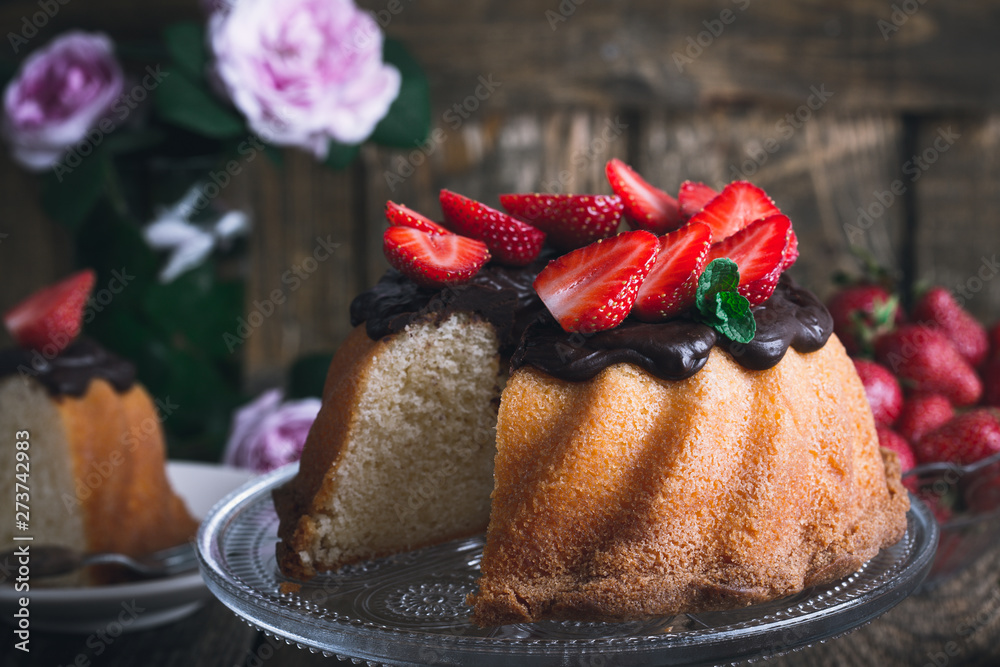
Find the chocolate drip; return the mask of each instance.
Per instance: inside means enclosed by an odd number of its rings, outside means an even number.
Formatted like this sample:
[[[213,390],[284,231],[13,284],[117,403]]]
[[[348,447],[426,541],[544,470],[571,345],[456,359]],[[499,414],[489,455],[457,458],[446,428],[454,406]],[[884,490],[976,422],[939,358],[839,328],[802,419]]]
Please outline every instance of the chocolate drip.
[[[441,290],[421,288],[394,270],[386,274],[376,287],[356,298],[351,307],[352,324],[366,323],[368,334],[373,340],[394,333],[420,318],[465,310],[480,313],[496,326],[506,351],[518,343],[511,359],[512,370],[528,364],[548,374],[569,381],[586,381],[613,363],[630,362],[667,381],[688,378],[704,366],[713,346],[719,345],[747,369],[762,370],[775,366],[790,347],[804,353],[820,349],[832,334],[832,316],[813,294],[797,286],[787,275],[783,275],[771,299],[753,309],[758,328],[754,340],[747,344],[734,343],[702,324],[685,317],[654,325],[629,319],[615,329],[588,335],[564,332],[534,293],[532,282],[546,261],[540,260],[520,270],[489,265],[468,284]]]
[[[51,396],[69,395],[79,397],[85,394],[91,380],[97,378],[105,379],[119,392],[127,391],[135,382],[135,370],[132,364],[111,353],[92,340],[84,338],[73,342],[55,358],[48,359],[40,353],[20,348],[0,349],[0,378],[16,374],[32,378],[42,384]]]

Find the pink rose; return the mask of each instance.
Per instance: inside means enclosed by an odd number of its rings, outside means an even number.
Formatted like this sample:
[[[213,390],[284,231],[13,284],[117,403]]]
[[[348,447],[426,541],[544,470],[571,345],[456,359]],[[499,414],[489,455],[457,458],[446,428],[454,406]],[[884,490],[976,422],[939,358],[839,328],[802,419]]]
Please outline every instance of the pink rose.
[[[275,389],[264,393],[254,401],[240,408],[235,414],[232,430],[223,455],[223,462],[229,465],[265,472],[299,459],[309,430],[319,411],[321,400],[314,398],[283,402],[282,391]]]
[[[104,34],[92,34],[76,31],[64,34],[29,56],[24,62],[18,74],[6,89],[4,97],[4,115],[2,131],[12,148],[13,157],[26,168],[39,171],[54,167],[68,150],[83,140],[86,134],[108,111],[123,90],[123,72],[114,56],[112,42]]]
[[[398,70],[382,61],[383,36],[372,15],[357,8],[352,0],[241,0],[228,8],[215,11],[209,22],[209,41],[215,57],[215,73],[230,98],[246,117],[252,130],[270,143],[302,147],[321,159],[326,157],[330,139],[353,145],[367,139],[399,93],[401,76]]]

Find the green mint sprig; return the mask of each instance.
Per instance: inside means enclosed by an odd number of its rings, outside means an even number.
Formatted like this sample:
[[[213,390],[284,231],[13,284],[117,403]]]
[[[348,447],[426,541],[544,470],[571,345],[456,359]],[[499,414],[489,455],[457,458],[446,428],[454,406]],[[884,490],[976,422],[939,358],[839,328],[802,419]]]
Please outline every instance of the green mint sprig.
[[[699,278],[696,296],[696,305],[699,316],[699,320],[735,342],[746,343],[752,341],[756,333],[756,323],[748,300],[737,292],[739,281],[739,270],[736,263],[726,258],[719,258],[709,263]]]

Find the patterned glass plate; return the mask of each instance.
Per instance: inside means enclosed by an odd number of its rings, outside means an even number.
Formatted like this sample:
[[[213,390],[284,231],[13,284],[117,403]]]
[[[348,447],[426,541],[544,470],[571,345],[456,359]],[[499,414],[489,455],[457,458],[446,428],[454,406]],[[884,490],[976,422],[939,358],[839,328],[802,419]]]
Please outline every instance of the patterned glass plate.
[[[280,585],[287,580],[277,570],[274,551],[278,523],[270,492],[296,474],[296,463],[251,481],[216,505],[202,525],[197,540],[203,575],[212,593],[250,624],[287,642],[329,655],[385,665],[579,665],[590,667],[609,665],[703,665],[776,655],[846,633],[892,608],[920,584],[933,561],[938,526],[924,505],[915,500],[908,516],[908,531],[899,543],[882,551],[857,572],[829,586],[815,588],[776,601],[732,611],[688,614],[648,621],[618,624],[558,622],[511,625],[484,629],[471,625],[464,597],[475,588],[484,537],[480,536],[368,562],[315,578],[293,593],[281,593]]]

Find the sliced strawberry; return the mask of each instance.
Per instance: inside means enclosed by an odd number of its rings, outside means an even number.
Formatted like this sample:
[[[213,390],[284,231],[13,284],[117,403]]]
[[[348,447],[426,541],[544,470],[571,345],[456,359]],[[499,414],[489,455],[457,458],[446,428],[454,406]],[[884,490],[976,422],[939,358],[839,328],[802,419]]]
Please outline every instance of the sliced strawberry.
[[[688,181],[684,181],[680,188],[678,196],[678,203],[682,217],[688,219],[703,209],[705,205],[718,195],[718,192],[709,186],[699,182]]]
[[[606,164],[606,174],[613,190],[623,201],[626,220],[633,229],[643,229],[659,235],[677,228],[685,221],[680,212],[677,200],[665,192],[649,184],[621,160],[613,159]]]
[[[794,229],[790,231],[788,243],[785,249],[782,261],[781,272],[783,272],[795,263],[799,255],[797,235],[795,234]]]
[[[705,266],[711,242],[711,231],[708,226],[700,223],[693,223],[660,237],[658,254],[654,266],[640,287],[632,312],[638,319],[650,322],[661,321],[685,311],[694,304],[699,277]]]
[[[645,231],[630,231],[608,239],[600,240],[549,262],[534,281],[534,288],[543,302],[565,331],[591,333],[615,327],[623,321],[633,306],[640,286],[654,264],[659,246],[657,236]]]
[[[693,216],[690,220],[708,224],[712,231],[714,241],[719,242],[731,236],[756,220],[778,214],[779,210],[763,190],[746,181],[734,181],[728,185],[699,212]]]
[[[440,201],[446,224],[453,230],[460,234],[483,241],[489,249],[494,259],[503,264],[514,266],[523,266],[534,260],[540,253],[546,237],[545,233],[507,214],[459,194],[443,189],[440,193]]]
[[[545,232],[549,241],[557,247],[566,250],[579,248],[601,239],[613,236],[619,227],[623,209],[622,199],[616,195],[522,194],[502,194],[500,198],[501,203],[508,212],[524,222]]]
[[[451,234],[452,232],[422,215],[403,205],[391,201],[387,201],[385,210],[386,218],[391,225],[409,227],[433,234]]]
[[[87,269],[71,275],[60,282],[40,290],[6,312],[3,317],[4,324],[18,344],[22,347],[39,351],[50,357],[54,357],[65,348],[78,336],[82,326],[83,312],[97,277],[93,270]]]
[[[737,263],[740,275],[740,283],[737,291],[749,300],[751,306],[755,306],[767,300],[774,291],[781,274],[791,233],[791,222],[785,215],[778,214],[754,222],[722,241],[712,245],[708,254],[707,263],[721,257],[726,257]],[[695,222],[696,215],[690,224]]]
[[[419,285],[427,287],[438,287],[464,283],[471,279],[490,258],[490,253],[483,242],[454,234],[434,234],[405,226],[392,226],[385,230],[383,238],[383,249],[386,258],[391,265]]]

